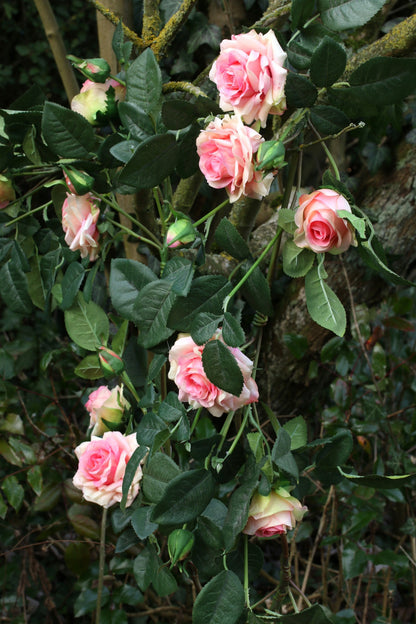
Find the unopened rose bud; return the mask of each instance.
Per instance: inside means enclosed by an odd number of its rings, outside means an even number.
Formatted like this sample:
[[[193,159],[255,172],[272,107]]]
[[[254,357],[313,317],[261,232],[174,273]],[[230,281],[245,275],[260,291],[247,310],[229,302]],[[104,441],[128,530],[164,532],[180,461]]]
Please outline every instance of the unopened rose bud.
[[[169,535],[168,542],[168,550],[172,565],[175,565],[176,563],[185,559],[192,549],[194,542],[194,534],[185,529],[176,529]]]
[[[109,76],[111,71],[109,64],[103,58],[82,59],[69,54],[67,57],[75,68],[79,70],[85,77],[98,83],[104,83]]]
[[[94,178],[85,172],[79,171],[75,169],[68,167],[63,166],[64,173],[65,179],[67,186],[71,193],[78,195],[83,195],[89,192],[92,188],[94,184]]]
[[[124,363],[121,357],[113,351],[106,347],[102,346],[99,349],[99,359],[101,367],[105,373],[113,375],[117,375],[124,371]]]
[[[111,427],[112,428],[120,423],[123,417],[124,411],[129,409],[130,405],[123,395],[123,386],[117,386],[111,390],[106,386],[101,386],[90,394],[85,406],[90,416],[90,427],[92,427],[91,435],[96,436],[100,436]]]
[[[255,170],[275,170],[281,168],[287,164],[284,160],[285,150],[283,143],[279,141],[272,140],[261,143],[256,155],[257,164],[255,166]]]
[[[87,121],[93,125],[102,125],[117,115],[117,102],[125,99],[126,87],[122,85],[116,80],[112,79],[108,79],[103,83],[98,83],[87,79],[84,83],[79,94],[72,98],[71,105],[71,109],[85,117]]]
[[[10,203],[8,202],[14,201],[16,197],[14,189],[11,180],[4,176],[0,174],[0,210],[6,207]]]
[[[180,219],[169,227],[166,238],[167,246],[171,248],[175,248],[191,243],[195,240],[196,236],[195,230],[191,222],[187,219]]]

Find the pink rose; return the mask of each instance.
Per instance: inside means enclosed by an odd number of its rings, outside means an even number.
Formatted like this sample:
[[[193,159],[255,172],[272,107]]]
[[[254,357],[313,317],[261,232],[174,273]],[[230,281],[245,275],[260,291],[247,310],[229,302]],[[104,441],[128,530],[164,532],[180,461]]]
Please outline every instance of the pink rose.
[[[124,100],[125,96],[126,88],[114,79],[108,79],[103,83],[94,82],[88,79],[83,84],[79,94],[74,97],[71,102],[71,109],[85,117],[92,125],[100,125],[102,119],[97,118],[97,113],[101,113],[102,116],[108,117],[112,117],[115,112],[115,108],[111,104],[111,97],[109,98],[107,92],[111,86],[114,90],[114,98],[113,103]]]
[[[220,106],[222,110],[228,111],[232,110],[248,124],[259,119],[263,128],[265,126],[268,114],[282,114],[286,108],[284,89],[287,72],[283,67],[286,57],[274,34],[271,30],[265,35],[259,34],[253,30],[246,34],[232,35],[231,40],[223,40],[220,46],[220,55],[214,63],[209,74],[211,80],[216,83],[220,96]]]
[[[347,250],[351,244],[356,245],[353,226],[337,214],[340,209],[351,213],[351,209],[347,201],[342,195],[331,189],[321,189],[308,194],[302,195],[299,200],[299,206],[295,214],[295,221],[297,228],[294,234],[294,242],[298,247],[310,249],[316,253],[329,252],[333,254],[338,254]]]
[[[282,487],[277,490],[272,492],[267,496],[263,496],[258,493],[254,495],[250,504],[248,521],[243,531],[243,533],[260,537],[269,537],[277,534],[286,533],[287,529],[291,529],[295,526],[296,521],[300,521],[307,510],[297,499],[293,497]]]
[[[125,436],[117,431],[106,431],[102,438],[93,436],[91,440],[80,444],[75,450],[79,463],[78,469],[73,478],[73,485],[82,490],[84,499],[107,508],[122,500],[122,485],[127,463],[138,446],[135,433]],[[133,478],[128,494],[126,506],[130,506],[137,495],[139,490],[139,484],[142,477],[142,470],[140,464]]]
[[[91,432],[93,436],[99,436],[109,429],[103,421],[104,420],[116,424],[120,423],[125,409],[129,409],[130,405],[123,395],[123,388],[118,386],[111,390],[106,386],[101,386],[91,393],[85,406],[90,415],[90,427],[94,427]]]
[[[10,202],[15,200],[16,198],[15,192],[12,184],[11,180],[4,176],[0,174],[0,210],[5,208]]]
[[[98,241],[99,233],[97,229],[97,223],[100,211],[95,202],[97,201],[90,193],[80,196],[68,193],[62,207],[62,226],[65,233],[65,241],[72,251],[80,250],[82,258],[89,256],[91,262],[97,258],[99,246]]]
[[[268,194],[273,177],[271,173],[263,177],[263,172],[255,170],[253,157],[263,139],[259,133],[243,124],[239,116],[232,117],[225,115],[223,119],[215,118],[199,135],[196,142],[198,155],[200,159],[199,166],[209,185],[214,188],[225,188],[229,196],[230,202],[236,202],[242,195],[254,198],[260,199]]]
[[[235,358],[244,378],[244,384],[239,398],[220,389],[210,382],[203,369],[202,358],[203,346],[197,346],[189,334],[179,334],[178,338],[169,353],[170,369],[167,377],[173,380],[179,389],[179,401],[187,402],[194,408],[205,407],[213,416],[218,417],[225,412],[234,411],[246,404],[258,401],[259,394],[256,382],[251,376],[253,366],[253,362],[248,358],[237,348],[228,347]],[[212,339],[222,340],[221,330],[217,330]]]

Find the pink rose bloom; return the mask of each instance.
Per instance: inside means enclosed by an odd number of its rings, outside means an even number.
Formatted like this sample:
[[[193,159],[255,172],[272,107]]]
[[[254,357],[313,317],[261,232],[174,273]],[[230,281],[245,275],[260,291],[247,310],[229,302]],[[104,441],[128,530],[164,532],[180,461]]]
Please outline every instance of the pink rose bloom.
[[[97,113],[107,114],[108,96],[107,92],[110,87],[113,87],[115,92],[114,97],[115,102],[124,100],[125,96],[126,88],[114,79],[108,79],[103,83],[98,83],[87,79],[83,84],[79,94],[74,97],[71,102],[71,109],[85,117],[92,125],[99,125],[100,121],[97,118]]]
[[[80,196],[68,193],[62,207],[62,226],[65,233],[65,241],[72,251],[80,250],[82,258],[89,256],[91,261],[95,260],[98,256],[98,252],[99,246],[98,241],[99,233],[97,229],[97,223],[100,211],[95,202],[97,201],[90,193]]]
[[[258,493],[254,495],[250,504],[248,521],[243,531],[243,533],[260,537],[269,537],[277,534],[286,533],[287,529],[291,529],[295,526],[296,521],[300,521],[307,510],[297,499],[293,497],[282,487],[277,490],[272,492],[267,496],[263,496]]]
[[[167,377],[173,380],[179,389],[179,401],[187,402],[194,408],[205,407],[213,416],[218,417],[225,412],[234,411],[247,404],[258,401],[259,394],[256,382],[251,376],[254,363],[237,348],[228,347],[235,358],[244,378],[243,388],[239,397],[233,395],[220,389],[210,382],[203,369],[202,358],[203,346],[197,346],[189,334],[179,334],[178,338],[169,353],[170,369]],[[221,330],[217,330],[212,339],[222,340]]]
[[[351,244],[356,245],[353,226],[337,214],[340,209],[351,213],[351,209],[347,201],[342,195],[331,189],[321,189],[308,194],[302,195],[299,200],[299,206],[295,214],[295,221],[297,228],[294,234],[294,242],[298,247],[310,249],[316,253],[329,252],[333,254],[338,254],[347,250]]]
[[[93,436],[99,436],[109,429],[103,421],[104,420],[118,425],[121,420],[125,409],[129,409],[130,405],[123,395],[123,387],[117,386],[111,390],[106,386],[101,386],[91,393],[85,406],[90,415],[90,427],[94,427],[91,432]]]
[[[73,485],[82,490],[83,496],[86,501],[93,502],[106,508],[122,500],[122,485],[127,463],[138,446],[135,433],[125,436],[117,431],[106,431],[102,438],[93,436],[91,440],[80,444],[75,450],[79,463],[78,469],[73,478]],[[139,491],[139,484],[142,477],[142,470],[140,464],[133,478],[128,494],[126,506],[130,506]]]
[[[263,177],[263,172],[255,170],[253,157],[263,139],[259,133],[243,124],[240,118],[236,116],[232,117],[225,115],[223,119],[215,118],[199,135],[196,142],[200,168],[210,186],[217,189],[225,188],[229,196],[230,202],[236,202],[242,195],[254,198],[260,199],[268,194],[274,175],[270,173]]]
[[[222,110],[228,111],[232,110],[248,124],[259,119],[263,128],[265,126],[268,114],[282,114],[286,108],[284,89],[287,71],[283,66],[286,56],[271,29],[266,35],[258,34],[253,30],[246,34],[232,35],[231,40],[223,40],[220,46],[220,55],[214,63],[209,74],[210,79],[216,83],[220,96],[220,106]]]
[[[16,198],[15,192],[12,184],[11,180],[4,176],[0,174],[0,210],[5,208],[10,202],[15,200]]]

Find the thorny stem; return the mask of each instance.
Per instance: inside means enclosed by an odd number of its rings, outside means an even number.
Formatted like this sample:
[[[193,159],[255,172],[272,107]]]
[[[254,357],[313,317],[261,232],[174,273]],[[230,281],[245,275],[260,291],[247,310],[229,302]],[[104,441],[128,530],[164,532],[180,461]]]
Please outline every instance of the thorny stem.
[[[100,543],[99,556],[99,571],[97,592],[96,615],[96,624],[100,624],[101,606],[104,573],[105,561],[105,536],[106,530],[107,512],[107,508],[103,508],[103,511],[101,525]]]

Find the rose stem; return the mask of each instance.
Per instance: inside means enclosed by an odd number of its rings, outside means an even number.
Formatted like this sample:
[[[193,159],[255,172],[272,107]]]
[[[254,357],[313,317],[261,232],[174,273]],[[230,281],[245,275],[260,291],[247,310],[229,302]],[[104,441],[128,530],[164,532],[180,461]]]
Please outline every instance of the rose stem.
[[[101,604],[103,586],[103,582],[105,562],[105,536],[106,530],[107,512],[107,508],[103,508],[103,511],[101,525],[100,543],[99,556],[99,571],[97,593],[96,621],[96,624],[100,624]]]
[[[245,599],[246,607],[251,610],[250,604],[249,591],[248,568],[248,536],[246,533],[244,536],[244,587]]]

